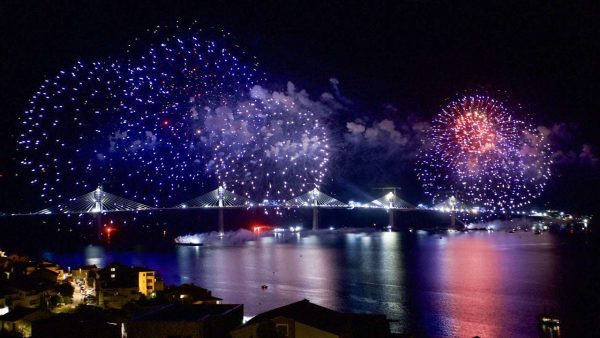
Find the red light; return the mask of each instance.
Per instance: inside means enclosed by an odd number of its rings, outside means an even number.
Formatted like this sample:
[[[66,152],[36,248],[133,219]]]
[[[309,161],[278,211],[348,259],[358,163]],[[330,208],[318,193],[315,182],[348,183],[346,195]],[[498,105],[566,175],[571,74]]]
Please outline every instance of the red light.
[[[256,225],[252,227],[253,231],[256,232],[271,230],[274,228],[272,226],[264,225]]]
[[[164,126],[168,126],[169,125],[169,121],[168,120],[164,120],[163,123]]]

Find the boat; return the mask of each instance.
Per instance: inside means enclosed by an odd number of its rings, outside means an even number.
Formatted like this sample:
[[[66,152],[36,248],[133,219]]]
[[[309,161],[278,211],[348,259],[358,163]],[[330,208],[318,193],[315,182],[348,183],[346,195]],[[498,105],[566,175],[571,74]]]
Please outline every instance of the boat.
[[[189,242],[187,243],[175,242],[175,245],[180,246],[202,246],[205,244],[201,243],[189,243]]]
[[[268,285],[264,284],[261,286],[261,289],[266,290],[268,287]]]
[[[547,314],[540,314],[538,318],[539,323],[548,327],[556,327],[560,326],[560,321],[557,317]]]
[[[538,316],[538,323],[541,333],[540,331],[542,337],[560,337],[560,320],[555,316],[545,313]]]

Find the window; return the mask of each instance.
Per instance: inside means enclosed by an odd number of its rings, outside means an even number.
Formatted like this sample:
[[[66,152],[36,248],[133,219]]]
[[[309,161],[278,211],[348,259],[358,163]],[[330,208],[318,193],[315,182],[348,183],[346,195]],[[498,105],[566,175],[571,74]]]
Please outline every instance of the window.
[[[110,277],[114,279],[116,275],[115,274],[111,274]]]
[[[117,270],[113,267],[111,267],[110,270],[111,271],[113,272]]]
[[[282,336],[287,337],[289,336],[289,328],[288,324],[276,324],[276,329],[278,336]]]

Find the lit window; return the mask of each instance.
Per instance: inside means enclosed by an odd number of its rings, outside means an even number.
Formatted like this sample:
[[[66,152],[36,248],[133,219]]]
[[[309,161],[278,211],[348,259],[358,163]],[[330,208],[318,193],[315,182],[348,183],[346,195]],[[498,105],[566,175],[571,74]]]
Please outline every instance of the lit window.
[[[115,278],[116,275],[115,274],[111,274],[110,276],[111,278]]]
[[[113,266],[110,270],[113,272],[116,270]]]

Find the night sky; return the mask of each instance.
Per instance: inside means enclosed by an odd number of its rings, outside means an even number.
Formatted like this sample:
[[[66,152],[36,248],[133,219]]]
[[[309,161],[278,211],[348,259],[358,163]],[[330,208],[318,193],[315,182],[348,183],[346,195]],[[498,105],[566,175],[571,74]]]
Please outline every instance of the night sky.
[[[288,80],[317,98],[323,92],[332,90],[329,78],[338,79],[341,93],[352,102],[352,108],[335,116],[340,132],[344,131],[345,123],[356,118],[404,120],[410,115],[426,121],[437,113],[447,99],[464,90],[482,89],[507,92],[514,101],[520,103],[534,125],[557,126],[553,151],[572,154],[556,165],[546,190],[533,205],[563,208],[575,212],[595,212],[600,205],[597,193],[600,188],[597,156],[600,144],[597,119],[600,108],[600,36],[598,29],[600,6],[597,2],[502,2],[497,5],[464,4],[454,1],[399,1],[384,5],[376,2],[349,5],[343,2],[309,4],[305,2],[250,2],[242,4],[211,4],[177,1],[153,2],[101,1],[69,2],[30,2],[13,1],[0,3],[0,100],[3,104],[0,110],[0,212],[42,210],[38,194],[18,173],[15,133],[19,130],[18,117],[27,106],[27,102],[45,78],[80,60],[90,61],[122,56],[128,43],[154,25],[196,21],[208,27],[222,28],[232,33],[244,50],[258,58],[262,69],[268,73],[271,88],[284,88]],[[414,203],[425,201],[409,158],[385,158],[382,165],[387,176],[375,178],[355,173],[369,172],[370,158],[357,152],[353,161],[355,168],[330,179],[329,188],[343,198],[349,198],[361,189],[375,195],[374,186],[402,185],[406,199]],[[592,151],[581,154],[585,144]]]

